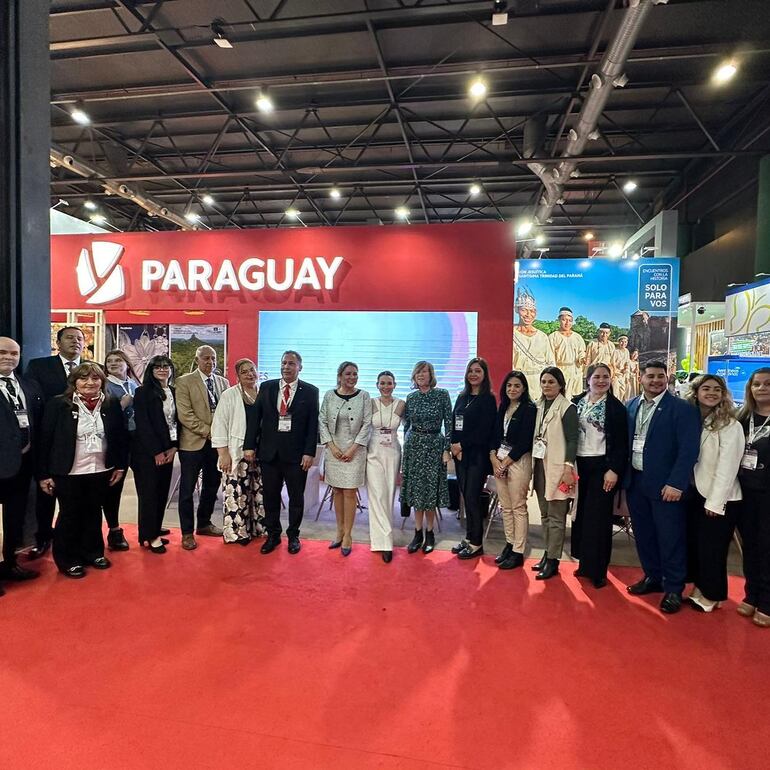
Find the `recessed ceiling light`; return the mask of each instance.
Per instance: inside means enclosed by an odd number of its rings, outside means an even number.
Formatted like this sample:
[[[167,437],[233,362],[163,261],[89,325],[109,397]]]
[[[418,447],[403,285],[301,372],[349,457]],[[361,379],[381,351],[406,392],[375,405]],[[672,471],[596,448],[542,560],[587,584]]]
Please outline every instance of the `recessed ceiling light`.
[[[97,204],[90,200],[86,200],[83,205],[87,209],[91,211],[95,211],[97,208]]]
[[[481,191],[481,187],[478,183],[473,183],[472,185],[471,183],[469,190],[469,194],[472,196],[477,196]]]
[[[634,180],[629,180],[624,183],[622,190],[626,193],[631,193],[637,189],[638,185]]]
[[[722,85],[730,81],[738,72],[738,66],[735,60],[729,60],[719,65],[712,75],[713,82],[718,85]]]
[[[298,219],[301,213],[296,209],[290,206],[285,212],[286,216],[291,219]]]
[[[267,93],[260,92],[256,100],[256,105],[258,110],[263,113],[269,113],[273,112],[275,108],[272,100]]]
[[[71,118],[77,123],[81,125],[89,125],[91,122],[90,116],[80,107],[74,107],[70,112]]]
[[[204,194],[201,199],[203,204],[210,206],[214,204],[215,201],[213,197],[209,194]]]
[[[477,77],[469,84],[468,92],[471,97],[475,99],[481,99],[486,95],[488,88],[486,83],[483,78]]]
[[[587,231],[589,232],[584,233],[583,238],[586,242],[594,240],[594,236],[595,237],[593,232]]]
[[[341,195],[341,194],[340,190],[336,187],[332,187],[329,193],[330,197],[335,200],[340,199]]]
[[[409,209],[404,206],[400,206],[395,209],[395,214],[399,219],[403,220],[407,220],[409,216]]]

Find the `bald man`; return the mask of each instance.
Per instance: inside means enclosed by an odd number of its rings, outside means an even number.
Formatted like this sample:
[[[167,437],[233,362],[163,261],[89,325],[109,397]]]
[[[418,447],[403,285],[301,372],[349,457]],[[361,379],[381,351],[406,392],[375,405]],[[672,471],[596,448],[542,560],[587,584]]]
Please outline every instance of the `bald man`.
[[[218,454],[211,444],[211,428],[214,412],[222,393],[229,387],[229,382],[223,377],[216,374],[217,354],[212,346],[202,345],[197,349],[195,358],[197,370],[176,379],[176,404],[179,427],[179,455],[181,470],[179,489],[179,515],[182,534],[182,548],[193,551],[197,546],[194,533],[203,536],[222,536],[222,529],[212,524],[211,519],[221,479],[217,464]],[[201,472],[202,480],[197,513],[197,528],[194,507],[194,490]]]
[[[39,426],[43,407],[43,397],[35,382],[17,375],[15,371],[19,365],[21,350],[17,342],[9,337],[0,337],[0,503],[2,510],[2,556],[0,562],[0,584],[4,581],[23,581],[35,578],[39,573],[21,567],[17,561],[16,552],[23,544],[23,529],[33,470],[34,437]],[[0,596],[4,592],[0,586]]]

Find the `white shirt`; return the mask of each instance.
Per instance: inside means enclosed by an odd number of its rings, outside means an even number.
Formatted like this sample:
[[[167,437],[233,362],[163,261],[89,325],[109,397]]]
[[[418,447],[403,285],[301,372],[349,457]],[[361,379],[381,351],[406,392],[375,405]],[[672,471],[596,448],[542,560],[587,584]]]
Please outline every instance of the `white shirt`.
[[[80,356],[70,362],[60,354],[58,356],[67,375],[68,376],[71,370],[80,365],[81,361]],[[67,363],[71,363],[72,365],[70,368]]]
[[[106,463],[106,437],[100,408],[101,402],[92,415],[86,410],[80,408],[77,430],[77,435],[75,449],[75,457],[69,475],[79,475],[99,473],[107,470]],[[100,439],[101,450],[97,452],[86,452],[87,436],[95,433]]]
[[[662,393],[655,397],[650,401],[643,395],[641,396],[635,422],[634,438],[640,437],[645,439],[655,412],[659,407],[660,402],[667,392],[665,389]],[[636,452],[632,451],[632,467],[636,470],[643,471],[643,452]]]
[[[0,378],[0,390],[5,398],[14,405],[20,401],[23,408],[26,408],[26,403],[24,393],[18,381],[15,377],[13,372],[6,376],[11,379],[17,395],[16,399],[12,399],[8,393],[6,383]],[[0,375],[0,377],[4,377],[7,375]]]
[[[286,405],[287,409],[291,404],[296,393],[299,380],[297,379],[290,383],[287,383],[282,379],[279,380],[279,389],[277,405],[278,411],[280,412],[283,399],[283,394],[285,386],[288,384],[290,390],[289,399]]]

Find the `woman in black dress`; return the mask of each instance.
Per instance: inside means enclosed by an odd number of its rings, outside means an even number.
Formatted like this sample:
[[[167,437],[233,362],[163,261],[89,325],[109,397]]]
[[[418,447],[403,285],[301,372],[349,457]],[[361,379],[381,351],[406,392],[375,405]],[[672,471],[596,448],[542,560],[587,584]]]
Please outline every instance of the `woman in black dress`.
[[[174,370],[173,364],[167,356],[159,355],[150,359],[144,372],[143,383],[137,390],[134,397],[136,428],[131,457],[138,502],[139,543],[157,554],[165,553],[167,541],[162,535],[162,523],[171,483],[174,456],[177,450],[177,419],[173,386]]]
[[[627,416],[625,407],[612,393],[612,375],[607,364],[596,364],[588,367],[586,375],[588,390],[572,399],[578,411],[579,425],[577,459],[577,468],[581,491],[578,496],[576,517],[572,527],[571,554],[580,561],[575,575],[590,579],[596,588],[604,587],[612,549],[613,503],[627,464],[628,444]]]

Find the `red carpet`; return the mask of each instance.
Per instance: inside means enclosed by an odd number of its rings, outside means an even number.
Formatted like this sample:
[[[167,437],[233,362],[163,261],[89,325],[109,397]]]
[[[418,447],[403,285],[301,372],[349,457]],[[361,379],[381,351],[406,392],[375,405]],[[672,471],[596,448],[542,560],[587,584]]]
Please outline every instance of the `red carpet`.
[[[632,600],[623,585],[638,576],[638,570],[614,569],[611,586],[597,592],[571,576],[572,565],[565,565],[563,577],[537,584],[530,570],[500,573],[486,556],[484,563],[459,563],[447,552],[409,556],[400,549],[389,566],[359,544],[347,560],[321,543],[305,541],[301,554],[289,556],[284,547],[270,555],[204,538],[197,552],[182,552],[175,532],[170,552],[160,557],[138,550],[114,555],[114,568],[74,582],[56,574],[50,560],[36,583],[10,587],[0,602],[0,768],[90,768],[403,768],[766,768],[770,701],[766,698],[770,635],[736,614],[734,600],[708,617],[687,609],[668,619],[657,612],[656,599]],[[740,599],[740,580],[731,582],[732,600]]]

